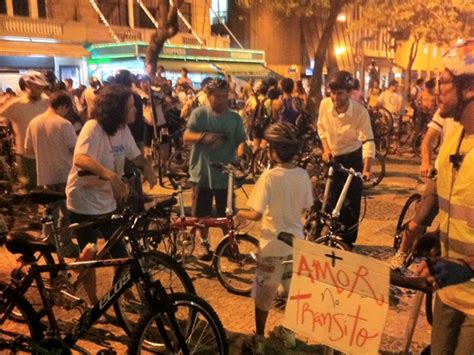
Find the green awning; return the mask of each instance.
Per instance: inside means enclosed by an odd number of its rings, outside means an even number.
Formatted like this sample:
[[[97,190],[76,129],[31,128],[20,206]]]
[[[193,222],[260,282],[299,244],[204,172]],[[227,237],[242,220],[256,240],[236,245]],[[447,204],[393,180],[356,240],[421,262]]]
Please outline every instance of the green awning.
[[[180,72],[183,67],[187,68],[189,72],[200,73],[205,73],[216,74],[218,71],[211,63],[205,62],[188,61],[176,60],[162,60],[158,59],[158,65],[162,65],[166,71],[171,72]]]
[[[262,65],[258,64],[231,63],[230,63],[224,63],[218,62],[213,64],[220,69],[224,73],[239,77],[264,77],[270,74],[271,72],[269,69]]]

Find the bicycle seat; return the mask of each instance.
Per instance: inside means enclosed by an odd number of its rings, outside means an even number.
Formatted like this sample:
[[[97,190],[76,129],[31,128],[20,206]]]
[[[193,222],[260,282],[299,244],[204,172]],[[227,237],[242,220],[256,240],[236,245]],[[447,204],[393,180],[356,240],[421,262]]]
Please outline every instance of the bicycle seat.
[[[65,193],[48,190],[34,190],[29,193],[29,195],[31,202],[38,204],[44,205],[61,200],[65,200],[67,198],[66,197]]]
[[[177,204],[178,201],[177,200],[174,196],[166,196],[155,204],[153,208],[158,209],[162,209],[171,207]]]
[[[38,238],[33,236],[27,232],[15,231],[14,232],[10,232],[6,239],[6,243],[5,244],[8,251],[13,254],[31,255],[36,252],[49,253],[56,251],[54,245],[45,242]]]

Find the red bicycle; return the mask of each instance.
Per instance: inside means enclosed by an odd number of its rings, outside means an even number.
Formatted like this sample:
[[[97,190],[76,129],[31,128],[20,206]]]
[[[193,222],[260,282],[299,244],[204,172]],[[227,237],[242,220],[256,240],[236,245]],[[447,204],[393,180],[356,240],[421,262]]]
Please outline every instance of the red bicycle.
[[[235,173],[239,168],[231,164],[221,164],[211,163],[211,166],[220,170],[228,175],[228,186],[227,203],[225,217],[186,217],[184,211],[183,185],[175,183],[180,207],[180,215],[171,219],[168,238],[163,241],[167,251],[184,260],[193,253],[195,247],[197,230],[207,228],[221,228],[226,233],[217,246],[213,255],[212,264],[220,283],[230,292],[241,295],[248,295],[251,291],[257,262],[258,242],[256,238],[245,233],[240,232],[234,222],[233,196]]]

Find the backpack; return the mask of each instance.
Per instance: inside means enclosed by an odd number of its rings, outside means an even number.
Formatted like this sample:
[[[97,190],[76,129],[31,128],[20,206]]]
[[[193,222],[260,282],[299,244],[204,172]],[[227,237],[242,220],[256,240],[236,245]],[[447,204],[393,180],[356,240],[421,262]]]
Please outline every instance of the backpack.
[[[270,123],[271,122],[271,118],[266,109],[265,105],[268,99],[266,96],[261,102],[259,99],[257,95],[256,94],[255,99],[257,104],[255,109],[252,114],[251,121],[252,119],[251,124],[253,128],[259,128],[263,129],[267,127]]]

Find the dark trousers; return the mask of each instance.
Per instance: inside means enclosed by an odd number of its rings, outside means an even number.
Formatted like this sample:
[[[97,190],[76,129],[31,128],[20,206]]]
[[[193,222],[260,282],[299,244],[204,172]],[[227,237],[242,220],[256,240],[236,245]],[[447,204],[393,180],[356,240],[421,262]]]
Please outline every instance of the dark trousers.
[[[226,208],[227,196],[227,189],[211,189],[206,187],[202,187],[197,184],[193,184],[192,193],[192,216],[197,217],[208,217],[212,215],[213,198],[214,200],[215,198],[216,212],[217,217],[224,217]]]
[[[358,227],[350,228],[359,222],[361,199],[363,186],[361,180],[355,177],[354,177],[352,181],[342,208],[340,214],[339,221],[349,230],[342,235],[345,242],[352,246],[356,241],[358,233]],[[363,168],[362,151],[362,147],[354,152],[334,157],[335,162],[342,165],[346,168],[353,168],[356,172],[361,172]],[[336,204],[347,178],[347,174],[341,172],[335,171],[332,185],[328,201],[329,210],[331,213]]]

